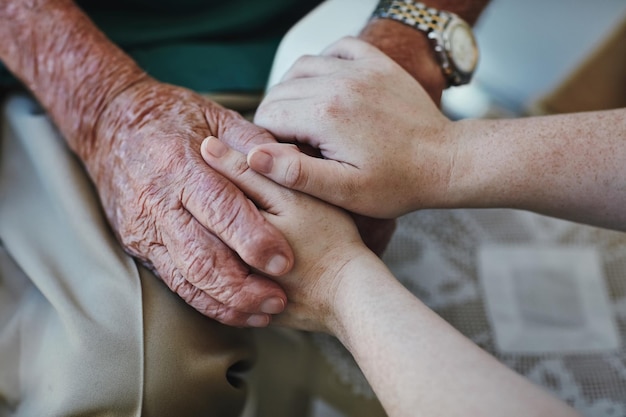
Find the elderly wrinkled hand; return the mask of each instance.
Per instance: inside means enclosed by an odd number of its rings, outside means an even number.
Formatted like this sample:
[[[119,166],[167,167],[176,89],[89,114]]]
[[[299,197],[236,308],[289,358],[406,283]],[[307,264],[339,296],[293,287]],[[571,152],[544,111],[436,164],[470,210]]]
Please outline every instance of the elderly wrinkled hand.
[[[246,121],[238,114],[222,107],[188,90],[147,79],[126,89],[109,104],[99,118],[95,133],[97,145],[85,162],[96,184],[107,216],[124,247],[132,255],[142,260],[158,274],[169,287],[200,312],[223,323],[238,326],[265,326],[270,322],[270,315],[282,311],[286,303],[285,294],[278,284],[255,273],[255,269],[273,275],[285,273],[293,263],[293,253],[281,233],[263,218],[253,203],[232,183],[206,165],[200,155],[200,140],[211,134],[219,135],[239,149],[274,140],[267,132]]]

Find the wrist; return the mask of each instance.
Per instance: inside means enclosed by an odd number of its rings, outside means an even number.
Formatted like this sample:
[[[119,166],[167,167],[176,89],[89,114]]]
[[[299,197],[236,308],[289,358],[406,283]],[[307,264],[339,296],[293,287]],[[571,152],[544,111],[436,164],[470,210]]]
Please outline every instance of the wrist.
[[[359,37],[375,46],[394,60],[418,81],[437,105],[440,103],[442,91],[446,86],[446,80],[426,33],[422,32],[396,21],[385,19],[372,19],[361,32]]]
[[[402,163],[396,164],[401,168],[395,174],[397,178],[402,178],[401,193],[407,197],[405,204],[398,214],[403,215],[417,210],[441,208],[454,208],[463,203],[459,191],[464,191],[461,182],[471,166],[468,162],[468,156],[462,148],[462,140],[457,123],[449,120],[435,109],[438,113],[435,117],[429,117],[426,112],[422,112],[424,120],[418,124],[408,142],[408,146],[402,154]]]
[[[497,132],[497,125],[493,121],[469,119],[451,122],[451,134],[457,144],[456,153],[448,184],[447,203],[447,208],[475,208],[512,207],[516,204],[510,198],[520,193],[521,189],[510,181],[510,173],[515,171],[521,162],[515,154],[514,144],[506,142]],[[522,185],[524,180],[517,184]]]
[[[386,305],[385,299],[394,300],[394,287],[400,285],[380,258],[367,249],[358,256],[354,256],[342,270],[344,277],[337,286],[333,302],[334,321],[330,322],[328,326],[331,333],[340,340],[349,351],[354,353],[358,346],[359,333],[361,329],[361,323],[371,321],[369,315],[374,316],[378,314],[380,305]]]

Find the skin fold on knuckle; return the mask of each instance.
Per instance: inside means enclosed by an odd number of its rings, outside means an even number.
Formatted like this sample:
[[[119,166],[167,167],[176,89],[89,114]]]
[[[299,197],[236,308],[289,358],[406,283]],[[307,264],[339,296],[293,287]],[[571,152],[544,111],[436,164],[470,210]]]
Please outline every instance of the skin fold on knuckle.
[[[246,197],[232,195],[221,199],[223,204],[218,206],[218,209],[214,212],[210,221],[211,228],[214,233],[228,244],[232,246],[236,245],[239,240],[241,229],[240,223],[251,218],[245,211],[248,207],[242,207],[246,200],[242,201]],[[254,226],[250,225],[250,229]]]
[[[309,54],[305,54],[296,59],[296,60],[292,66],[283,77],[283,81],[290,80],[298,76],[301,72],[305,71],[310,67],[312,63],[316,58],[315,56]]]
[[[290,115],[288,110],[282,102],[264,101],[259,107],[255,113],[254,122],[257,125],[267,130],[271,134],[276,135],[279,128],[283,128],[284,120],[290,120]]]
[[[298,159],[290,159],[285,162],[284,170],[282,176],[282,181],[285,186],[292,189],[297,189],[301,190],[306,188],[308,184],[308,176],[306,172],[303,168],[301,161]]]
[[[279,252],[286,253],[286,242],[283,237],[274,229],[270,227],[269,223],[265,223],[263,227],[251,229],[247,230],[245,242],[238,251],[238,253],[245,263],[259,269],[263,269],[271,256]]]
[[[267,256],[282,245],[283,240],[260,213],[257,207],[238,189],[229,186],[228,182],[212,188],[212,195],[209,199],[207,224],[210,231],[232,248],[245,262],[259,268],[264,266]],[[233,166],[232,170],[250,170],[244,160],[236,162],[239,168]]]
[[[221,303],[188,282],[182,277],[178,279],[181,283],[175,291],[186,303],[202,314],[224,324],[231,325],[243,326],[248,315],[239,313],[235,310]]]
[[[233,307],[239,307],[239,303],[242,299],[238,295],[242,289],[242,284],[248,272],[242,267],[235,266],[233,261],[228,259],[229,255],[225,253],[227,249],[213,248],[208,251],[205,250],[199,253],[196,248],[192,248],[185,254],[184,267],[184,276],[186,280],[196,288],[226,306]]]

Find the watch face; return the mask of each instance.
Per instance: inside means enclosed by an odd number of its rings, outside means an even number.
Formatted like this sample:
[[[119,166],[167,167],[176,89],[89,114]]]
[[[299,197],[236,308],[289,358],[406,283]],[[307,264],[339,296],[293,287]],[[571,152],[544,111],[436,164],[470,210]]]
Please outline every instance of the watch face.
[[[476,44],[470,28],[464,24],[457,24],[452,27],[448,37],[450,55],[457,69],[466,73],[471,73],[475,68],[478,58],[478,52]]]

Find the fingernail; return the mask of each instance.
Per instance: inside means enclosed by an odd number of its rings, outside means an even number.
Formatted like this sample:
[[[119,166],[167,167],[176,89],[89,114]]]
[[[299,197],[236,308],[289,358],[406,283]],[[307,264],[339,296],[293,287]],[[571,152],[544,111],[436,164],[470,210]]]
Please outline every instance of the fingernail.
[[[265,152],[261,151],[256,151],[251,154],[250,161],[250,165],[255,171],[266,174],[271,172],[273,165],[273,157],[269,154]]]
[[[218,158],[222,157],[226,152],[228,150],[227,146],[215,137],[211,136],[206,138],[204,142],[206,149],[213,157]]]
[[[281,255],[276,255],[270,259],[266,266],[265,271],[270,274],[275,275],[280,275],[284,272],[287,267],[289,262],[287,258]]]
[[[268,314],[279,314],[284,310],[285,306],[285,302],[281,298],[275,297],[265,300],[261,305],[261,312]]]
[[[264,314],[259,314],[257,315],[253,315],[248,318],[247,323],[249,326],[254,327],[266,327],[269,323],[269,316],[268,316]]]

